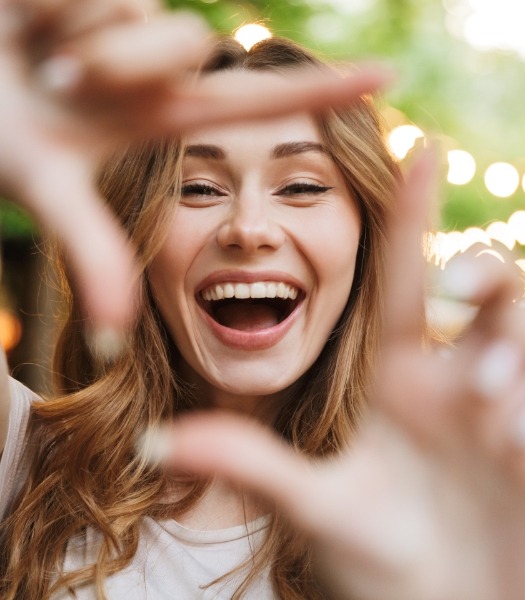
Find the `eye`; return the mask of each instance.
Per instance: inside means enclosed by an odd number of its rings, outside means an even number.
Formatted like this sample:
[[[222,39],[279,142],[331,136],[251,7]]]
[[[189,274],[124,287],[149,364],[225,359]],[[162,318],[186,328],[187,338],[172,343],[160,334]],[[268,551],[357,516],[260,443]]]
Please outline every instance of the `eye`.
[[[307,182],[294,182],[284,186],[277,191],[276,195],[286,196],[307,195],[317,195],[322,194],[334,188],[333,187]]]
[[[190,197],[194,197],[203,196],[207,197],[216,196],[220,197],[225,195],[222,191],[215,187],[211,185],[204,183],[195,182],[193,183],[183,184],[181,188],[181,196],[185,198]]]
[[[181,205],[190,207],[203,208],[220,204],[223,202],[225,196],[227,195],[225,191],[219,187],[205,181],[190,181],[182,184],[181,189],[181,196],[180,201]]]

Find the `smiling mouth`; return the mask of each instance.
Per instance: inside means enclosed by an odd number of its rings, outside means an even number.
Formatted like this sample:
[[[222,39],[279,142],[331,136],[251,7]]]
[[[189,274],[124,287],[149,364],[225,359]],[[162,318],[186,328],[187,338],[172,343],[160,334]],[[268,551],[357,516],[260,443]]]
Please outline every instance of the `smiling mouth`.
[[[294,311],[304,297],[304,293],[294,286],[280,282],[256,282],[251,284],[239,283],[227,283],[213,285],[201,291],[199,295],[200,303],[209,316],[216,322],[222,326],[231,329],[248,332],[269,329],[285,321]]]

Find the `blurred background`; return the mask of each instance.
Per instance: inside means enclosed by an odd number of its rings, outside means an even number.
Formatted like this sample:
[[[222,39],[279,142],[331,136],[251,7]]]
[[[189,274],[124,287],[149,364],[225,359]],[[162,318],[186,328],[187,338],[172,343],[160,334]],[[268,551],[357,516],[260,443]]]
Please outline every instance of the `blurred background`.
[[[385,120],[387,140],[394,155],[402,162],[412,147],[427,140],[436,142],[442,159],[442,207],[426,243],[429,259],[438,270],[444,268],[450,259],[481,243],[500,260],[512,261],[520,271],[525,271],[525,110],[521,107],[525,93],[525,2],[519,0],[329,0],[169,0],[170,8],[198,11],[220,32],[234,35],[247,47],[268,35],[282,35],[297,40],[327,59],[338,61],[379,60],[392,66],[399,74],[398,84],[377,102]],[[0,342],[5,346],[14,375],[37,391],[45,392],[48,387],[56,299],[44,279],[46,260],[38,248],[41,242],[38,229],[28,216],[4,199],[0,201],[0,221],[4,270],[0,292]]]

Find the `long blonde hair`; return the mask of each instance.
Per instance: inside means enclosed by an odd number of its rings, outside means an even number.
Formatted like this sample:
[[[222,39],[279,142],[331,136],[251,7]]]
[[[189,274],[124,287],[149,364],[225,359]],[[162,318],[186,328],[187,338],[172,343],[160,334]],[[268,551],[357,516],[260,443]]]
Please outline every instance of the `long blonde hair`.
[[[101,362],[89,350],[85,342],[82,306],[63,275],[68,314],[55,355],[56,385],[60,395],[32,407],[28,449],[29,474],[11,515],[2,525],[1,594],[5,600],[47,598],[60,587],[74,587],[87,582],[95,583],[100,598],[104,598],[104,579],[125,567],[136,553],[141,520],[147,515],[162,519],[168,507],[160,501],[168,486],[165,475],[142,461],[134,451],[135,436],[146,427],[199,407],[199,400],[177,375],[177,350],[164,327],[148,285],[146,270],[164,240],[167,218],[175,208],[179,186],[181,155],[176,141],[134,148],[111,163],[101,177],[100,188],[136,245],[143,271],[139,315],[124,353],[111,367]],[[318,118],[323,139],[359,204],[363,223],[355,280],[348,302],[338,324],[314,365],[291,388],[276,420],[274,429],[295,447],[311,456],[325,456],[341,450],[353,436],[365,400],[376,353],[381,312],[381,267],[385,250],[384,225],[399,179],[398,168],[385,147],[376,112],[367,98],[348,109],[328,112]],[[308,546],[276,514],[266,540],[253,558],[250,574],[234,596],[240,598],[252,579],[270,564],[276,593],[284,600],[322,598],[312,575]],[[203,71],[235,69],[283,71],[305,65],[322,66],[321,61],[288,40],[272,38],[247,51],[231,40],[220,42],[217,53]],[[92,526],[101,532],[103,541],[97,563],[67,575],[61,571],[67,541]],[[205,491],[206,482],[186,483],[168,514],[180,514],[195,504]]]

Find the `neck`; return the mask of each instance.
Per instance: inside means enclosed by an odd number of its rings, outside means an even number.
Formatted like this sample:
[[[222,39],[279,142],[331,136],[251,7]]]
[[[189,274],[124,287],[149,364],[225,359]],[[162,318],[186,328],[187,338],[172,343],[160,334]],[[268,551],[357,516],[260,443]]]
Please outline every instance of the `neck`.
[[[206,396],[207,404],[214,408],[243,414],[267,424],[273,423],[275,419],[279,402],[279,397],[275,395],[255,396],[230,393],[222,390],[212,389]]]
[[[241,489],[227,482],[215,479],[210,484],[204,496],[184,513],[176,516],[177,521],[182,525],[190,529],[202,531],[206,530],[225,529],[250,522],[271,512],[269,507],[259,499],[247,494]]]

